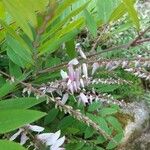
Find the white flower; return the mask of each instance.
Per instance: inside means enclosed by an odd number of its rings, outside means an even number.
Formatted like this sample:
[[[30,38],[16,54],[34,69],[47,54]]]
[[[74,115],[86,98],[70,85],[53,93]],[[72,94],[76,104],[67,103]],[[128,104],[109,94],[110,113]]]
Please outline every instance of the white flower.
[[[58,138],[60,137],[60,130],[58,131],[55,133],[45,133],[37,135],[37,139],[41,140],[41,142],[42,142],[48,146],[50,146],[50,150],[59,150],[64,149],[59,147],[64,143],[65,139],[64,135],[62,138]]]
[[[29,138],[27,137],[27,133],[25,129],[23,129],[26,128],[32,131],[37,132],[41,132],[45,129],[44,128],[36,125],[25,125],[27,126],[23,126],[25,127],[23,128],[23,127],[18,130],[15,134],[11,136],[9,140],[12,141],[16,139],[19,135],[21,135],[20,140],[20,144],[23,145],[24,145]]]
[[[37,139],[41,140],[43,143],[46,143],[49,138],[54,134],[52,133],[43,133],[38,135],[37,134]]]
[[[50,148],[50,150],[60,150],[62,148],[58,148],[64,143],[65,139],[65,137],[63,135],[63,137],[59,139],[54,143],[56,144],[53,144]]]

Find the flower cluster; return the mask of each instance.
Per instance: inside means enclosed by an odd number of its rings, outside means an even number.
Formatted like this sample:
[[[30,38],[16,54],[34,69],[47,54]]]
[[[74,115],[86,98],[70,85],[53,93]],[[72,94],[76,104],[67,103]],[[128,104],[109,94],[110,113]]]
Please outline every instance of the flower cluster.
[[[80,91],[82,87],[83,89],[85,85],[84,84],[84,79],[88,79],[88,74],[87,67],[85,63],[82,65],[82,69],[80,65],[79,67],[74,69],[74,65],[75,67],[79,62],[78,63],[77,59],[73,59],[73,60],[69,62],[68,67],[68,73],[63,71],[62,69],[61,71],[61,75],[63,79],[66,83],[67,88],[72,94],[79,91],[79,89]],[[82,74],[82,70],[83,72],[83,77]]]

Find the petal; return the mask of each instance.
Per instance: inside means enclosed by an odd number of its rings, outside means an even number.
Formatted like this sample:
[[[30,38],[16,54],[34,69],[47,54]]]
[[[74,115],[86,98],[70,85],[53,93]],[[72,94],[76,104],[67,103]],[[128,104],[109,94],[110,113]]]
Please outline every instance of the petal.
[[[80,83],[82,88],[86,87],[84,86],[84,82],[83,79],[80,79]]]
[[[93,75],[99,67],[99,63],[95,63],[93,64],[92,75]]]
[[[69,79],[72,81],[73,81],[75,77],[75,73],[72,65],[69,65],[68,68]]]
[[[72,81],[69,79],[67,83],[67,87],[68,86],[70,85]]]
[[[58,131],[51,136],[51,137],[47,139],[46,144],[47,146],[55,144],[58,139],[60,136],[60,130]]]
[[[75,65],[79,64],[79,61],[75,58],[73,59],[67,64],[71,65]]]
[[[23,130],[24,129],[19,129],[18,132],[15,133],[15,134],[11,136],[9,140],[12,141],[14,140],[20,135]]]
[[[77,90],[77,85],[76,81],[73,81],[73,88],[77,93],[78,88]]]
[[[83,71],[83,73],[86,79],[88,78],[88,73],[87,66],[84,62],[82,65]]]
[[[81,101],[85,104],[86,103],[88,103],[88,99],[84,93],[80,93],[80,97]]]
[[[43,133],[38,135],[37,134],[37,139],[41,140],[44,144],[47,140],[47,139],[51,138],[51,136],[55,133]]]
[[[51,146],[51,150],[58,150],[60,146],[64,143],[65,139],[65,136],[63,136],[63,137],[57,140],[55,144]]]
[[[79,50],[79,54],[80,54],[82,58],[87,59],[86,55],[84,53],[80,48]]]
[[[40,132],[44,131],[44,128],[36,125],[27,125],[27,127],[31,130],[35,132]]]
[[[21,136],[20,144],[23,145],[24,145],[29,138],[26,136],[26,133],[23,133]]]
[[[68,77],[68,76],[67,72],[66,72],[62,70],[60,72],[62,79],[67,79]]]
[[[72,83],[68,85],[68,91],[69,89],[71,93],[72,93],[73,95],[74,91]]]
[[[68,93],[66,93],[63,95],[62,102],[64,105],[68,99],[69,96]]]

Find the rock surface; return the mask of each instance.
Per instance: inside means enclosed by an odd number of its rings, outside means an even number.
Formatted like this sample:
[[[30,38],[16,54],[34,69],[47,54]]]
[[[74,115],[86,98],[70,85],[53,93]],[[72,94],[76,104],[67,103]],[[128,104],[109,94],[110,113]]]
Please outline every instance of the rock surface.
[[[125,108],[123,108],[123,112],[129,114],[133,116],[134,120],[130,120],[125,127],[125,135],[121,143],[117,149],[118,150],[150,150],[150,114],[150,110],[148,106],[143,102],[133,102],[135,103],[127,104],[129,105]]]

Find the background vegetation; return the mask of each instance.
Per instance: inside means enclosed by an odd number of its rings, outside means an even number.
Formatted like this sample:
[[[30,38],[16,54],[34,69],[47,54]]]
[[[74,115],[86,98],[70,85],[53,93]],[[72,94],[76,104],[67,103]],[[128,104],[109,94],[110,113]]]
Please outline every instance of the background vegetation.
[[[126,103],[140,99],[149,89],[150,74],[149,72],[150,62],[149,51],[150,31],[148,14],[149,12],[143,9],[142,1],[130,0],[29,0],[1,0],[0,3],[0,100],[0,150],[8,150],[43,149],[58,150],[61,145],[67,150],[92,150],[115,149],[120,143],[124,135],[124,125],[118,117],[121,113],[122,107],[126,107]],[[58,130],[61,130],[61,138]],[[77,76],[78,71],[81,76]],[[45,139],[46,135],[50,139]],[[32,126],[31,123],[36,125]]]

